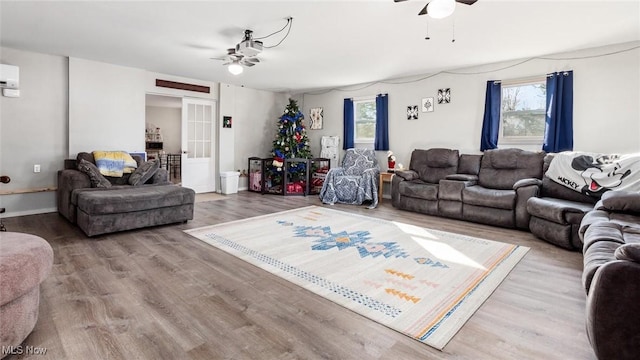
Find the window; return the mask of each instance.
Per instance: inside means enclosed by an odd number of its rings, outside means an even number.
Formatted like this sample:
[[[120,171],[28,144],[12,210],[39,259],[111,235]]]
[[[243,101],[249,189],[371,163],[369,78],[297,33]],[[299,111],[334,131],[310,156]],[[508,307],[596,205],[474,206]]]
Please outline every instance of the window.
[[[374,142],[376,127],[376,102],[374,97],[370,99],[358,100],[354,100],[355,143],[372,143]]]
[[[541,78],[532,81],[512,83],[502,82],[500,136],[499,143],[516,144],[537,143],[542,144],[545,128],[546,98],[546,78]]]

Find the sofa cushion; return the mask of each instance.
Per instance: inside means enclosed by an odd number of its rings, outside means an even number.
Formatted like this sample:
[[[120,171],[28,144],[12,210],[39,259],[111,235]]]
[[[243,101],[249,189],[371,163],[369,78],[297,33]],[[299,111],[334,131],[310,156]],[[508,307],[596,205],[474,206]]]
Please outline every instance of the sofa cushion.
[[[419,175],[420,179],[428,183],[437,183],[448,175],[457,173],[459,154],[458,150],[445,149],[441,148],[428,149],[428,150],[417,149],[412,152],[410,165],[410,169],[416,171]]]
[[[531,178],[541,179],[543,163],[545,153],[526,151],[519,149],[495,149],[486,151],[482,158],[479,174],[479,184],[487,188],[496,189],[512,189],[513,185],[520,179]]]
[[[602,207],[607,210],[620,212],[635,213],[640,213],[640,193],[636,193],[621,191],[608,191],[603,194],[601,199],[602,203]]]
[[[78,164],[78,170],[84,173],[89,177],[92,187],[97,188],[109,188],[112,184],[103,176],[95,165],[82,158]]]
[[[514,190],[487,189],[481,186],[470,186],[462,190],[462,197],[465,204],[501,209],[512,210],[515,206],[515,200],[516,194]]]
[[[560,224],[567,224],[578,219],[577,225],[586,212],[593,210],[593,205],[561,199],[549,198],[538,198],[534,197],[527,200],[527,210],[530,215]],[[577,217],[567,217],[567,213],[576,213],[582,215]]]
[[[83,160],[85,160],[95,165],[95,160],[92,153],[83,152],[79,152],[77,155],[76,160],[76,166]]]
[[[615,254],[616,259],[620,260],[631,261],[640,263],[640,243],[631,243],[620,246],[616,249]]]
[[[479,173],[481,160],[483,155],[462,154],[459,158],[458,168],[457,172],[460,174],[467,174],[476,175]]]
[[[193,190],[175,185],[149,185],[133,187],[134,186],[124,187],[116,190],[98,191],[87,191],[79,192],[77,196],[77,204],[78,208],[88,214],[97,215],[102,214],[123,213],[174,206],[191,203],[193,203],[195,195]]]
[[[158,171],[159,167],[159,162],[156,160],[151,160],[146,162],[137,168],[131,175],[128,180],[129,184],[135,186],[144,184]]]
[[[435,201],[438,200],[438,192],[439,184],[434,184],[426,183],[420,180],[414,180],[412,181],[404,181],[399,184],[399,193],[403,196],[422,199]]]
[[[617,241],[598,241],[586,250],[583,255],[584,256],[583,260],[584,264],[582,278],[584,289],[588,293],[594,276],[599,267],[609,262],[616,260],[615,255],[616,249],[622,245]]]

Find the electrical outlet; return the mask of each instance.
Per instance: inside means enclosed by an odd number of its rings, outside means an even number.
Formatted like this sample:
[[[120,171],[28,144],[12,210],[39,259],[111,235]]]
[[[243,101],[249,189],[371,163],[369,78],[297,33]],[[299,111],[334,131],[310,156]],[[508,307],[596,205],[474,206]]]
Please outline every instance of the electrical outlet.
[[[33,169],[34,173],[40,173],[41,169],[40,165],[39,164],[35,164]]]

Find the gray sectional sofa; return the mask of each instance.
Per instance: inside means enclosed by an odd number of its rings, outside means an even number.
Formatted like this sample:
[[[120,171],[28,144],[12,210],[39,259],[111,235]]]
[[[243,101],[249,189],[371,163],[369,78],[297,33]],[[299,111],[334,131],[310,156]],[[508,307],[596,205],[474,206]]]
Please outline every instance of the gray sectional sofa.
[[[595,208],[584,216],[579,231],[580,236],[584,244],[583,250],[584,260],[583,284],[587,295],[587,334],[598,359],[607,359],[626,360],[637,359],[640,353],[640,193],[633,193],[618,191],[608,191],[603,194],[601,200],[596,203]]]
[[[392,203],[396,208],[512,228],[528,229],[530,217],[526,209],[528,199],[538,195],[541,182],[544,153],[512,149],[489,150],[482,155],[459,155],[457,150],[436,148],[427,150],[413,150],[409,170],[396,172],[392,180]]]
[[[583,282],[587,296],[587,334],[598,359],[636,360],[640,353],[640,194],[621,191],[606,191],[600,200],[569,189],[554,182],[545,175],[554,155],[513,149],[490,150],[481,155],[459,155],[457,150],[445,149],[414,150],[411,157],[410,170],[396,172],[392,180],[392,204],[396,208],[500,226],[528,230],[538,237],[565,249],[582,251],[584,256]]]
[[[59,213],[72,223],[76,224],[89,236],[158,225],[182,222],[193,219],[195,192],[191,189],[172,184],[168,180],[168,172],[164,169],[158,169],[149,180],[140,185],[129,185],[130,174],[125,174],[121,177],[104,177],[111,183],[108,188],[92,187],[92,182],[88,175],[78,170],[77,164],[83,160],[96,164],[91,153],[79,153],[77,159],[71,159],[65,160],[65,169],[58,171],[57,205]],[[140,157],[134,156],[139,167],[143,164]]]

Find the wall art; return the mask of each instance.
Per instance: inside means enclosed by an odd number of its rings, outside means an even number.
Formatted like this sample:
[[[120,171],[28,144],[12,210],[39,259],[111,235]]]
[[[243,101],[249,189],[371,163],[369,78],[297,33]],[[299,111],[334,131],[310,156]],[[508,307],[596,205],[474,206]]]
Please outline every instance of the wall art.
[[[223,116],[223,128],[231,128],[232,126],[232,117],[230,116]]]
[[[407,120],[417,120],[418,118],[418,105],[414,105],[410,106],[407,106]]]
[[[438,104],[443,104],[450,103],[451,99],[451,95],[450,88],[445,88],[447,89],[439,89],[438,92]]]
[[[323,110],[322,106],[317,108],[311,108],[310,111],[310,129],[315,130],[322,129],[323,125]]]
[[[434,110],[434,98],[432,97],[422,98],[422,112],[433,112]]]

